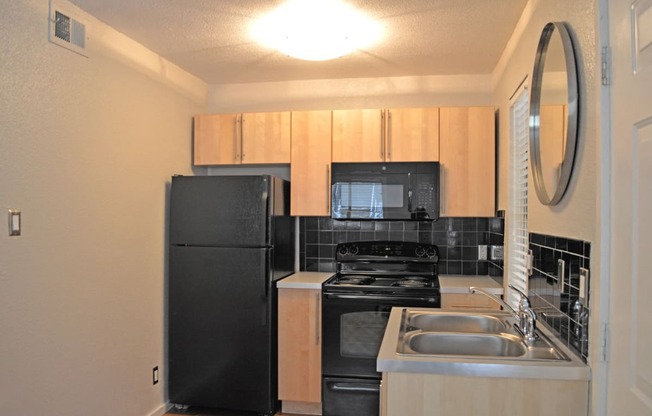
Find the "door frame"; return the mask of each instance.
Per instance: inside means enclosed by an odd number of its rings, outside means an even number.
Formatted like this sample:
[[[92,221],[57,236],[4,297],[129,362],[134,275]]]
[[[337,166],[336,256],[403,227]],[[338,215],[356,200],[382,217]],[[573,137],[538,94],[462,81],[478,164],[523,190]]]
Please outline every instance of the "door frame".
[[[608,350],[610,310],[611,262],[611,218],[612,212],[611,205],[612,201],[611,178],[612,161],[611,130],[611,86],[602,84],[602,77],[598,75],[599,87],[599,94],[598,113],[601,117],[597,120],[600,143],[600,151],[596,158],[600,170],[598,187],[599,203],[599,211],[597,216],[598,240],[598,248],[599,291],[596,319],[592,320],[590,331],[592,338],[591,353],[593,357],[590,361],[592,371],[591,390],[589,407],[591,416],[606,416],[607,412],[608,374]],[[610,35],[609,28],[608,0],[598,0],[596,17],[597,43],[597,56],[601,57],[604,49],[608,52]]]

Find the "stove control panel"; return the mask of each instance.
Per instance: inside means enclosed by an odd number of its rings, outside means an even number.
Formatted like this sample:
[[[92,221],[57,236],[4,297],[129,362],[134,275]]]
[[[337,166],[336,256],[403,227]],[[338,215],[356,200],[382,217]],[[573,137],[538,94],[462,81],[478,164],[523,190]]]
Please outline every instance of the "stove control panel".
[[[410,242],[372,241],[341,243],[337,245],[336,256],[338,261],[386,260],[388,261],[397,260],[402,260],[438,262],[438,251],[437,246],[429,244]]]

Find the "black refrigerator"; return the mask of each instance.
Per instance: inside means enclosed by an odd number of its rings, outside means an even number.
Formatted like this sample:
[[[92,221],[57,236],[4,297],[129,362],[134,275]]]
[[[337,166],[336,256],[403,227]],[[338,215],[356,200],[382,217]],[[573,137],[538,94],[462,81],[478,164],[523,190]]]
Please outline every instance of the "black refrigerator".
[[[273,414],[277,407],[277,336],[276,281],[294,272],[294,223],[289,213],[289,183],[272,175],[253,176],[176,176],[172,178],[170,194],[168,311],[168,391],[171,404],[256,412],[260,414]]]

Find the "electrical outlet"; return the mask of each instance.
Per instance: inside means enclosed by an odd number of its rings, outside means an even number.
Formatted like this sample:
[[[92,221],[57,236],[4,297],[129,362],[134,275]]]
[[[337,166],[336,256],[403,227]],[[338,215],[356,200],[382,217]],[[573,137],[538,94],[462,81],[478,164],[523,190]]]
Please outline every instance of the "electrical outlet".
[[[488,249],[487,245],[479,245],[478,248],[478,260],[487,260],[487,249]]]
[[[496,261],[502,261],[504,256],[504,247],[502,246],[492,246],[494,245],[490,246],[490,259]]]
[[[158,366],[154,366],[152,370],[152,384],[155,385],[159,382],[159,371]]]

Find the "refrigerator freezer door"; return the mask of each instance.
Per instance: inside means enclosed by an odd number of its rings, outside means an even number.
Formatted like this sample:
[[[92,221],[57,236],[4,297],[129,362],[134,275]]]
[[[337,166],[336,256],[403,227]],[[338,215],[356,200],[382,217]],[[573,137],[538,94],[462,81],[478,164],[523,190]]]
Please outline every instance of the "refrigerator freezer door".
[[[177,176],[172,178],[170,202],[170,244],[175,245],[233,247],[264,247],[272,245],[271,238],[270,220],[274,194],[272,190],[273,176]]]
[[[170,403],[258,412],[265,415],[274,411],[277,393],[275,362],[276,352],[273,283],[270,284],[268,264],[272,254],[270,249],[183,247],[171,246],[170,250],[169,293],[169,395]]]

